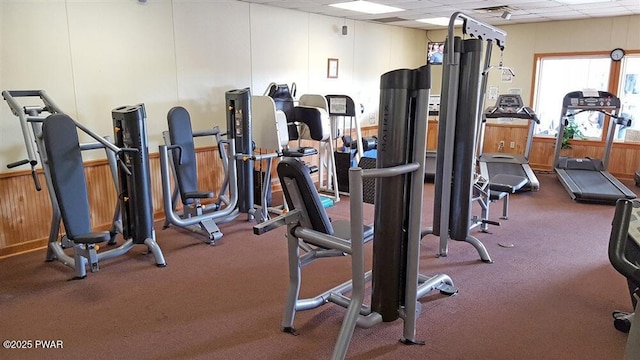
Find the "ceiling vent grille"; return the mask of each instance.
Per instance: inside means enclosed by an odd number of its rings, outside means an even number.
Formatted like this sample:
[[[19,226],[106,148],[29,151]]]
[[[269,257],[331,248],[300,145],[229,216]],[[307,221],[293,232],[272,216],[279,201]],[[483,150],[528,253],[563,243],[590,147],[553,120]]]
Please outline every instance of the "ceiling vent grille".
[[[516,9],[513,7],[505,5],[501,6],[497,6],[480,8],[473,9],[474,12],[481,13],[497,13],[510,12],[514,12]]]
[[[384,18],[372,19],[372,21],[383,23],[390,23],[395,22],[408,21],[408,19],[401,18],[397,17],[388,17]]]

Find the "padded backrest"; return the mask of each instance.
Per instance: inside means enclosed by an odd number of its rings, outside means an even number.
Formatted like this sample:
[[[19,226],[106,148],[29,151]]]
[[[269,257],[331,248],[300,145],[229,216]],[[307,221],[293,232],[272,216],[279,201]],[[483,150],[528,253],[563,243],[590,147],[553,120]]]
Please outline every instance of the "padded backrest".
[[[277,166],[278,175],[281,182],[287,203],[290,209],[302,209],[307,216],[309,224],[313,230],[331,235],[333,235],[334,231],[330,221],[322,204],[318,193],[312,180],[308,168],[301,162],[293,158],[283,158]]]
[[[302,138],[306,138],[318,141],[323,141],[329,139],[331,131],[329,117],[327,111],[321,108],[304,106],[298,106],[294,108],[294,118],[299,122],[306,125],[309,131],[301,132],[300,137]]]
[[[282,111],[278,110],[275,114],[276,120],[276,131],[280,147],[278,150],[282,150],[282,149],[287,147],[289,143],[288,128],[286,115]]]
[[[302,106],[315,107],[329,111],[327,99],[323,96],[318,94],[303,94],[300,98],[297,105]]]
[[[48,165],[54,192],[68,238],[72,240],[76,237],[87,234],[91,232],[91,224],[85,173],[75,122],[66,114],[55,114],[47,117],[43,125],[43,139],[45,146]]]
[[[176,149],[172,149],[173,163],[176,171],[177,183],[181,196],[182,203],[186,205],[191,203],[195,200],[186,198],[185,194],[198,191],[197,178],[197,167],[194,142],[191,124],[190,116],[187,110],[182,107],[174,107],[168,112],[167,119],[171,144],[180,146],[182,150]]]
[[[293,111],[294,107],[294,99],[289,88],[288,84],[273,84],[269,90],[268,95],[270,97],[274,100],[277,110],[281,110],[286,116],[287,120],[290,124],[288,127],[290,140],[296,140],[299,136],[296,125],[292,124],[295,120]]]
[[[286,115],[280,110],[276,110],[275,102],[271,97],[265,96],[260,96],[252,95],[251,100],[251,112],[252,130],[253,138],[255,142],[256,148],[267,149],[274,149],[280,152],[288,146],[289,140]]]

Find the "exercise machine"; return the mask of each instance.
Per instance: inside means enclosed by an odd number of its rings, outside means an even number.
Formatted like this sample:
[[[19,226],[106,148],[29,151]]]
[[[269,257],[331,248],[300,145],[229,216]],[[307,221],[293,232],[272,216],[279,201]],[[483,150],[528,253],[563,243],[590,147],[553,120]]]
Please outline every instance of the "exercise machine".
[[[460,12],[456,12],[451,16],[446,40],[438,135],[438,144],[436,164],[434,210],[433,228],[424,228],[423,235],[432,234],[440,237],[440,242],[438,256],[448,256],[448,240],[464,241],[474,246],[478,252],[482,261],[488,263],[492,261],[483,243],[468,232],[478,222],[489,223],[484,211],[481,217],[472,217],[472,208],[475,198],[479,179],[475,170],[477,132],[480,125],[482,101],[486,84],[487,71],[482,70],[488,68],[494,43],[504,52],[507,32],[474,19]],[[459,37],[454,37],[454,23],[459,17],[463,21],[462,32],[472,37],[464,40]],[[483,44],[485,45],[484,54],[484,66],[482,66]],[[488,205],[489,201],[483,203]]]
[[[131,121],[125,107],[112,113],[115,129],[115,143],[111,142],[109,137],[102,137],[65,115],[44,90],[6,90],[1,93],[14,114],[19,118],[28,158],[8,165],[9,168],[30,164],[36,189],[40,192],[41,186],[36,170],[39,162],[41,166],[52,207],[52,215],[46,257],[47,262],[58,261],[74,269],[76,280],[86,277],[87,266],[93,271],[99,271],[99,261],[113,258],[125,254],[138,244],[145,244],[155,259],[157,266],[162,267],[166,265],[163,255],[155,240],[153,222],[147,149],[143,107],[139,106],[134,112],[140,118]],[[120,195],[115,207],[111,228],[108,232],[92,232],[90,226],[86,184],[81,152],[95,149],[105,149],[117,194]],[[125,241],[120,246],[98,252],[97,244],[107,241],[109,245],[115,245],[118,232],[122,234]],[[92,138],[97,142],[82,144],[78,143],[78,129]],[[37,101],[37,105],[22,106],[18,100]],[[66,232],[59,239],[61,222],[64,222]],[[73,249],[73,255],[67,254],[66,249]],[[52,124],[47,123],[53,118]]]
[[[486,109],[484,113],[485,119],[496,119],[500,118],[521,119],[527,120],[529,125],[527,140],[523,155],[502,153],[481,153],[479,157],[479,167],[481,175],[486,179],[490,179],[494,176],[500,174],[506,174],[527,178],[527,183],[515,191],[538,191],[540,186],[538,179],[529,165],[529,157],[534,133],[535,125],[540,123],[535,113],[531,108],[524,106],[523,102],[519,94],[500,94],[495,105]],[[485,126],[481,127],[479,144],[481,149],[483,143]]]
[[[231,146],[235,148],[235,162],[237,174],[238,190],[238,208],[239,212],[247,214],[247,220],[250,221],[254,219],[254,182],[253,184],[254,160],[250,157],[246,157],[246,154],[252,154],[254,147],[252,132],[251,109],[251,93],[249,88],[239,89],[230,90],[225,93],[225,97],[227,108],[226,116],[227,120],[227,136],[233,139]]]
[[[321,198],[325,207],[330,207],[340,200],[338,186],[334,153],[335,149],[332,139],[327,99],[323,95],[313,94],[303,94],[298,101],[294,100],[296,89],[294,82],[291,89],[285,84],[270,83],[264,94],[272,98],[276,105],[276,109],[284,113],[288,125],[289,141],[295,141],[308,140],[317,141],[318,164],[317,168],[318,174],[318,188],[321,192]]]
[[[356,325],[365,328],[402,318],[404,323],[401,341],[406,344],[424,344],[416,336],[416,322],[422,306],[417,300],[435,289],[450,296],[457,292],[450,277],[442,274],[429,277],[419,273],[421,216],[422,212],[424,166],[427,124],[427,107],[430,85],[430,65],[413,70],[405,69],[392,71],[382,75],[381,82],[379,144],[376,169],[353,167],[349,170],[350,221],[330,221],[307,170],[299,161],[289,158],[283,159],[278,166],[278,172],[290,211],[254,227],[254,233],[260,234],[286,224],[289,259],[289,290],[282,322],[282,331],[298,334],[293,325],[296,312],[316,308],[329,302],[348,308],[331,359],[344,359]],[[350,254],[352,264],[351,279],[315,297],[300,299],[301,267],[319,259]],[[375,216],[374,228],[363,224],[363,183],[365,179],[377,179],[378,185],[373,195]],[[364,243],[373,239],[373,266],[370,272],[365,270]],[[372,283],[371,305],[365,305],[365,284],[370,279]]]
[[[163,229],[168,228],[171,224],[204,235],[207,243],[213,245],[224,236],[217,223],[234,220],[239,214],[237,207],[238,199],[238,187],[235,181],[236,171],[235,149],[229,146],[229,141],[221,139],[223,135],[218,127],[201,131],[192,131],[190,115],[185,108],[179,106],[171,109],[167,114],[168,130],[162,133],[166,145],[160,149],[161,176],[163,192],[165,219]],[[202,199],[214,199],[214,191],[200,189],[198,185],[198,171],[194,140],[201,137],[213,138],[220,154],[224,176],[217,200],[208,204],[203,204]],[[176,185],[171,193],[170,184],[165,168],[170,168]],[[183,208],[176,212],[179,197]],[[168,150],[171,154],[170,158],[162,155]],[[225,194],[229,188],[229,197]]]
[[[570,92],[564,96],[561,114],[561,119],[558,131],[554,154],[554,169],[559,180],[572,198],[577,201],[606,203],[613,204],[620,198],[632,199],[637,196],[623,184],[607,171],[610,154],[612,147],[616,125],[626,124],[628,120],[618,115],[621,104],[619,98],[610,92],[585,90]],[[576,158],[560,156],[565,126],[567,126],[569,118],[584,112],[598,112],[610,117],[602,158]]]
[[[257,171],[261,175],[254,180],[260,182],[256,189],[260,194],[259,199],[256,203],[256,221],[260,223],[269,220],[272,214],[281,214],[287,211],[285,200],[282,206],[272,206],[270,199],[273,163],[275,159],[281,159],[286,157],[295,158],[301,158],[318,154],[317,148],[311,147],[290,146],[287,119],[283,111],[276,109],[276,104],[273,97],[252,95],[251,102],[251,119],[256,149],[261,149],[250,157],[256,162],[260,162]],[[317,167],[308,167],[312,174],[317,171]]]
[[[363,137],[361,127],[357,116],[355,103],[352,98],[346,95],[326,95],[331,126],[332,141],[334,141],[334,153],[336,169],[335,175],[337,179],[337,184],[339,192],[343,194],[348,194],[349,188],[349,169],[359,163],[361,158],[365,156],[376,159],[377,145],[377,137]],[[342,142],[342,147],[338,146],[337,141],[339,137]],[[347,128],[347,119],[349,125]]]
[[[608,251],[610,262],[616,270],[626,277],[635,313],[624,313],[617,311],[613,312],[615,328],[628,333],[625,360],[640,359],[640,321],[637,304],[640,296],[640,201],[636,200],[621,199],[616,202],[616,209],[613,221]]]

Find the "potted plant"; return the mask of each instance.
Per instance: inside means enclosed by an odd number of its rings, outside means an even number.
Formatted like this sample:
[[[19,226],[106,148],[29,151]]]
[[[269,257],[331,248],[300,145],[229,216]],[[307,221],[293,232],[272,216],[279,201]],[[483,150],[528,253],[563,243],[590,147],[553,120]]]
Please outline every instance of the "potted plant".
[[[578,126],[574,121],[570,120],[564,128],[564,130],[562,142],[561,149],[571,149],[571,144],[568,142],[572,139],[585,139],[585,137]]]

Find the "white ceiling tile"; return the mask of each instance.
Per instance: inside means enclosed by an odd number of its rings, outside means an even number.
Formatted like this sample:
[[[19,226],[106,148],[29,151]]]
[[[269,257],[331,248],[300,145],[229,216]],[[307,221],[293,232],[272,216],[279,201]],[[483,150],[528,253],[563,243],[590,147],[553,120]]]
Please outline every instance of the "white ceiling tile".
[[[241,0],[246,2],[278,7],[354,20],[371,21],[382,18],[395,17],[410,19],[433,17],[450,17],[454,12],[459,11],[484,22],[494,25],[510,24],[528,22],[541,22],[564,19],[573,19],[640,14],[640,0],[618,0],[613,2],[577,5],[568,5],[556,0],[511,0],[507,1],[499,0],[370,0],[380,4],[400,7],[407,11],[373,15],[344,10],[328,6],[330,4],[348,0]],[[483,14],[473,11],[473,9],[500,6],[508,6],[513,9],[511,21],[507,21],[492,14]],[[430,25],[412,21],[394,22],[394,25],[423,29],[430,28]]]

